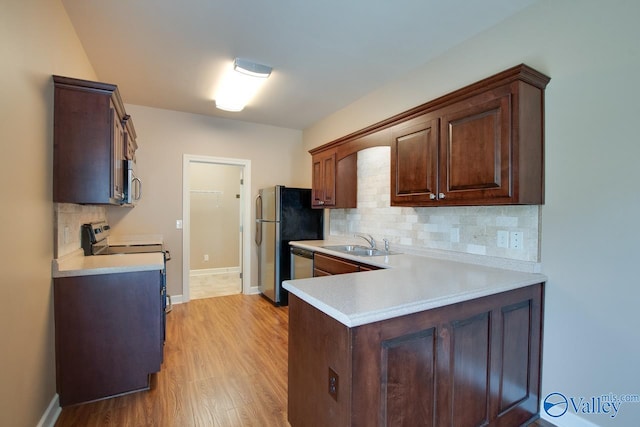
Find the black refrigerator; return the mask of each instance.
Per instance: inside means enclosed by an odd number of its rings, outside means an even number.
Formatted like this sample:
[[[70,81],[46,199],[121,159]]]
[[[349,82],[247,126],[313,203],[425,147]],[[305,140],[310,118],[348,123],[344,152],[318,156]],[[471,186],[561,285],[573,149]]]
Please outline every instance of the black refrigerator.
[[[282,281],[290,279],[290,251],[289,242],[299,240],[318,240],[323,239],[323,209],[311,209],[311,189],[289,188],[281,185],[277,185],[272,187],[260,189],[256,201],[256,226],[255,241],[258,249],[259,269],[259,280],[258,285],[260,293],[277,305],[288,305],[288,292],[282,288]]]

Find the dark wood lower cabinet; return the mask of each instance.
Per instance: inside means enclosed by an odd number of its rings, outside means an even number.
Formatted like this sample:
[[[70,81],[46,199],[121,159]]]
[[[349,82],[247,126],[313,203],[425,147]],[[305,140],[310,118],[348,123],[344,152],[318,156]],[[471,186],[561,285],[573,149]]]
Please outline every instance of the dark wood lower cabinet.
[[[291,294],[289,304],[289,421],[292,426],[435,426],[439,427],[504,426],[519,426],[537,418],[539,400],[542,327],[543,283],[519,289],[435,309],[357,327],[349,328]],[[335,391],[331,395],[332,374]]]
[[[160,370],[163,357],[163,317],[161,287],[161,272],[156,270],[138,272],[54,278],[54,290],[57,388],[61,406],[76,404],[149,388],[149,375]]]
[[[357,272],[377,270],[381,268],[368,264],[365,264],[334,256],[328,255],[323,253],[315,252],[314,255],[314,266],[313,277],[352,273]]]

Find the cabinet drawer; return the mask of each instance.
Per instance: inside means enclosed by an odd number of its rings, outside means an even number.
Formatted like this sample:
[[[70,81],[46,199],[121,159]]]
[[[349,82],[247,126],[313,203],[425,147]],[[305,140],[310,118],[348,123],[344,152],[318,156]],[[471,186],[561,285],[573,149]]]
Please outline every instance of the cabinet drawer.
[[[351,273],[359,271],[359,265],[356,263],[352,263],[348,261],[327,255],[318,253],[314,253],[314,269],[321,270],[332,275],[339,274]]]
[[[326,276],[330,276],[333,275],[323,270],[317,269],[318,268],[314,268],[313,271],[313,277],[321,277]]]

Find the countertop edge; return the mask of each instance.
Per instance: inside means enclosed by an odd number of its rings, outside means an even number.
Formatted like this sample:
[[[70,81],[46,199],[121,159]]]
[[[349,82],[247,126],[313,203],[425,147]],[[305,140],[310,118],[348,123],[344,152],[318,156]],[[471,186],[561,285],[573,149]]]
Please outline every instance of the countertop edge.
[[[344,286],[354,286],[354,275],[370,274],[387,274],[386,279],[396,271],[400,274],[413,269],[412,264],[427,260],[431,263],[441,261],[448,263],[458,263],[474,273],[491,275],[499,278],[495,286],[490,284],[480,287],[472,287],[437,293],[431,297],[405,301],[384,307],[357,309],[340,310],[347,307],[334,297],[323,298],[322,292],[316,292],[310,287],[309,280],[318,280],[322,282],[324,278],[304,279],[305,283],[299,286],[294,279],[282,282],[284,289],[348,327],[354,327],[467,301],[546,282],[548,277],[538,272],[506,269],[488,265],[411,254],[370,257],[360,257],[322,248],[321,245],[331,245],[337,242],[331,241],[313,241],[291,242],[291,245],[383,268],[386,272],[382,270],[364,273],[355,273],[338,276],[339,281],[344,277]],[[349,243],[338,240],[338,244]],[[340,292],[339,287],[335,287],[336,291]]]
[[[490,256],[461,253],[450,251],[424,248],[418,249],[398,245],[391,249],[399,255],[410,255],[464,263],[494,268],[510,270],[528,273],[540,273],[542,269],[541,263],[537,262],[495,257]],[[391,268],[386,259],[397,255],[367,257],[357,256],[324,248],[325,247],[315,245],[318,241],[292,241],[289,246],[294,246],[344,258],[382,268]],[[333,238],[328,245],[353,244],[361,244],[350,239],[342,238],[337,238],[334,242]]]
[[[283,282],[284,288],[304,301],[348,327],[355,327],[429,310],[484,297],[522,288],[546,282],[546,280],[532,280],[515,283],[505,286],[481,290],[462,294],[450,295],[439,298],[400,305],[378,310],[349,315],[342,312],[313,296],[297,288],[288,281]]]
[[[111,274],[135,272],[159,270],[164,269],[164,262],[163,255],[159,253],[122,254],[116,255],[84,256],[82,249],[71,253],[61,258],[52,260],[52,278],[74,277],[107,274]]]

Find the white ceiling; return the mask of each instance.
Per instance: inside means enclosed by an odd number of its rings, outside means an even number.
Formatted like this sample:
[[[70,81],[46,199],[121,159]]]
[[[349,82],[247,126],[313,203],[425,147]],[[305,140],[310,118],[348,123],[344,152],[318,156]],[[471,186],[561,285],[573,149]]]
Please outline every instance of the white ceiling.
[[[62,0],[75,29],[100,80],[118,85],[125,103],[217,116],[296,129],[303,129],[389,82],[401,77],[454,46],[525,8],[537,0],[180,0]],[[224,69],[237,56],[273,67],[273,73],[254,101],[238,114],[217,110],[213,101],[216,86]]]

